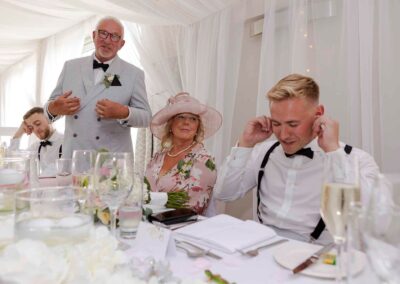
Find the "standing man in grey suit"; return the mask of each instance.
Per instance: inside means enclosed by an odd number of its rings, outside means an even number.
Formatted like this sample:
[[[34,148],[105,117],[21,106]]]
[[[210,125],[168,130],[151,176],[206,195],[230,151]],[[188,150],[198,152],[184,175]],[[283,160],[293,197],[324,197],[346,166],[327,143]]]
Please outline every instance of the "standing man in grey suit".
[[[54,121],[64,114],[66,119],[63,149],[63,156],[68,157],[72,156],[73,150],[82,149],[94,149],[105,148],[110,151],[133,152],[130,131],[130,127],[148,127],[151,117],[151,113],[146,94],[143,71],[119,58],[117,53],[124,45],[124,29],[122,24],[118,19],[111,17],[105,17],[99,21],[92,35],[95,47],[95,53],[91,56],[70,60],[65,63],[55,88],[45,106],[49,120]]]

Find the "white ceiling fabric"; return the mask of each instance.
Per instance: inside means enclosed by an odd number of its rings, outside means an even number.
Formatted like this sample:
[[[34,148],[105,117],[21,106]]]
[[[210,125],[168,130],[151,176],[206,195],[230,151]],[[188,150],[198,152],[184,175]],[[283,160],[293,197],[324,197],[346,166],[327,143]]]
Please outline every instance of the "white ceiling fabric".
[[[0,74],[7,68],[33,53],[38,47],[41,40],[75,25],[97,14],[115,16],[123,20],[142,24],[161,25],[185,25],[195,22],[236,2],[236,0],[95,0],[0,0]]]

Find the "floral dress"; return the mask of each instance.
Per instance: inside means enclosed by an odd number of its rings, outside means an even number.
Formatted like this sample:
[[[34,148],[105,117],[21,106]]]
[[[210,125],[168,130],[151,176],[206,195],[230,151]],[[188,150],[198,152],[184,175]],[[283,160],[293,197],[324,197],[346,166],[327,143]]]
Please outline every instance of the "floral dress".
[[[198,144],[193,147],[191,151],[172,168],[166,173],[160,176],[160,171],[163,165],[164,158],[168,150],[157,152],[149,163],[146,170],[145,175],[148,182],[149,190],[155,192],[170,192],[184,190],[188,192],[189,198],[189,206],[199,214],[203,214],[209,203],[216,180],[217,175],[214,157],[209,154],[202,144]]]

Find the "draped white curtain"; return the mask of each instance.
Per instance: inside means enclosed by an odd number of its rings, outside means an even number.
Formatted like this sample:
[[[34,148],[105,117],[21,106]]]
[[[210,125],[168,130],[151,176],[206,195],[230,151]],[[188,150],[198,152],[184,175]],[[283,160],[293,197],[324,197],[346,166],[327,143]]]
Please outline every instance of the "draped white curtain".
[[[186,26],[179,25],[167,26],[157,26],[128,24],[126,29],[131,32],[140,57],[140,61],[147,75],[147,86],[150,102],[154,113],[164,107],[168,98],[181,91],[186,91],[204,103],[218,109],[222,114],[225,121],[232,121],[238,77],[245,12],[245,1],[240,1],[235,4],[200,21]],[[217,163],[221,162],[229,148],[230,139],[222,139],[230,136],[230,123],[225,123],[220,131],[214,136],[206,141],[206,146],[216,157]],[[148,152],[143,153],[139,149],[150,149],[152,142],[148,133],[139,132],[146,137],[140,136],[136,149],[136,159],[149,158]],[[140,161],[140,165],[146,165],[146,161]],[[148,143],[146,148],[140,143]],[[157,147],[158,143],[152,146]]]
[[[310,0],[286,1],[283,6],[281,1],[265,0],[265,17],[262,44],[257,113],[265,113],[268,109],[265,94],[279,79],[290,73],[299,73],[314,77],[320,86],[321,102],[325,107],[328,115],[338,120],[340,124],[340,138],[347,143],[362,148],[373,155],[384,171],[400,172],[400,167],[397,160],[400,152],[400,144],[393,137],[400,127],[398,116],[398,106],[400,101],[396,93],[400,86],[400,82],[396,77],[400,56],[398,52],[400,45],[400,33],[399,26],[400,2],[395,0],[365,0],[361,1],[329,0],[318,1]]]
[[[55,86],[60,73],[65,61],[82,56],[83,50],[83,45],[85,37],[91,34],[91,32],[94,28],[95,22],[94,16],[92,19],[86,20],[78,25],[44,39],[41,44],[40,57],[40,63],[39,70],[42,70],[38,74],[40,84],[39,95],[39,104],[43,105],[48,99]]]

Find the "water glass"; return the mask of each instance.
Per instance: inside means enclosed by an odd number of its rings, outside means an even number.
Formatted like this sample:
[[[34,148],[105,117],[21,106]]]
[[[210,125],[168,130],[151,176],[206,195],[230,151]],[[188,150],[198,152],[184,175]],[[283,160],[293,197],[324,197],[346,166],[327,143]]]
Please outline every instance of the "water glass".
[[[14,209],[15,197],[14,199],[15,192],[28,188],[29,184],[29,159],[21,157],[2,157],[0,160],[0,228],[0,247],[6,244],[12,240],[13,236],[14,213]]]
[[[142,219],[142,206],[141,202],[131,202],[122,206],[121,207],[118,212],[119,221],[120,237],[129,239],[135,237],[139,224]]]
[[[88,238],[93,225],[92,215],[79,211],[79,194],[74,187],[50,187],[46,188],[38,188],[20,191],[15,194],[15,220],[14,229],[15,239],[18,240],[27,238],[42,241],[50,245],[56,245],[70,243],[78,243],[84,241]]]
[[[139,224],[142,219],[142,212],[143,190],[143,175],[139,172],[135,172],[133,178],[133,184],[132,189],[128,197],[119,210],[119,219],[120,237],[125,238],[134,238],[136,234],[137,230]]]
[[[56,177],[57,185],[60,186],[68,186],[72,185],[72,159],[60,158],[56,160]]]

